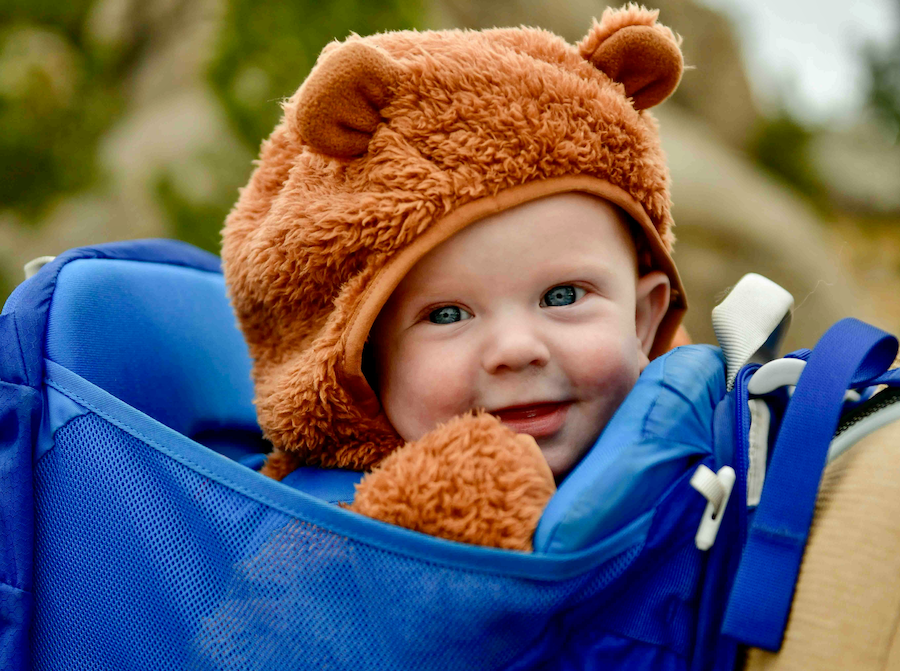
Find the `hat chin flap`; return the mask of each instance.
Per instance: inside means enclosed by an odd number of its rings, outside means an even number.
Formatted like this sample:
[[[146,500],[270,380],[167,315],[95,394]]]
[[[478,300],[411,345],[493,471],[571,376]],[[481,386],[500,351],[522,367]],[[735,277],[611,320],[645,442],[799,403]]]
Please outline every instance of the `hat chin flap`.
[[[616,11],[606,11],[599,23],[595,22],[592,29],[579,45],[581,55],[613,80],[623,85],[627,96],[631,98],[635,109],[640,110],[652,107],[662,102],[674,92],[680,81],[683,70],[683,58],[679,46],[680,40],[668,28],[655,23],[657,13],[632,6]]]
[[[378,125],[382,120],[380,110],[391,100],[391,86],[403,76],[402,66],[381,50],[365,43],[352,41],[325,51],[307,79],[294,96],[285,106],[286,118],[293,121],[298,135],[315,151],[336,157],[349,158],[366,153],[369,142]]]

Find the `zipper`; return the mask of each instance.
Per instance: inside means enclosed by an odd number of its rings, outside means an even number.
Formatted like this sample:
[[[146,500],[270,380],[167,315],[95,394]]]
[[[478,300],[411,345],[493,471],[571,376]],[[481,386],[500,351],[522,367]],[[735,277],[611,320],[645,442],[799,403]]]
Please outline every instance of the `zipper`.
[[[735,423],[734,428],[736,440],[732,459],[737,478],[734,488],[740,494],[735,498],[738,505],[739,524],[738,533],[741,549],[746,544],[749,524],[749,513],[747,504],[748,456],[748,436],[750,423],[747,386],[747,381],[761,366],[757,364],[747,364],[739,372],[735,381]]]
[[[872,396],[872,397],[855,408],[842,417],[836,430],[834,435],[835,439],[848,429],[880,411],[900,401],[900,387],[889,387]]]

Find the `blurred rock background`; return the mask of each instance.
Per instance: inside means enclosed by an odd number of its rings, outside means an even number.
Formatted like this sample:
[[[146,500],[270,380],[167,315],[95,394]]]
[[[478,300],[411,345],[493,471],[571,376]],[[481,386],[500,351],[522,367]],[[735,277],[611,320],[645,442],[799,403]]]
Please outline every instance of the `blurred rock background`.
[[[293,92],[309,71],[319,50],[332,39],[390,29],[541,25],[577,42],[606,5],[602,0],[491,0],[79,0],[0,0],[0,301],[21,279],[22,265],[33,257],[56,254],[74,246],[139,237],[176,237],[217,252],[222,221],[249,176],[260,143],[279,118],[279,101]],[[900,3],[894,40],[888,45],[861,44],[866,73],[867,103],[852,120],[835,123],[802,119],[778,100],[762,109],[752,92],[736,26],[722,10],[691,0],[654,0],[663,21],[683,36],[687,70],[678,93],[657,111],[673,174],[678,263],[692,304],[686,324],[697,341],[710,341],[709,310],[744,273],[754,271],[771,277],[793,293],[798,303],[788,346],[811,345],[830,323],[849,314],[896,332],[900,329]]]

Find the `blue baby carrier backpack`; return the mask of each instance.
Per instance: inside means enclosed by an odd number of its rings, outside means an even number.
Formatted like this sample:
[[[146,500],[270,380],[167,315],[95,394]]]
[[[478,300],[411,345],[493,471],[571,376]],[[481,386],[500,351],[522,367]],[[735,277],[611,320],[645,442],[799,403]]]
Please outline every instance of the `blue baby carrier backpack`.
[[[873,395],[875,385],[900,383],[888,369],[898,349],[895,338],[853,319],[839,323],[814,347],[768,362],[788,307],[772,308],[779,300],[733,299],[719,329],[723,347],[680,347],[652,362],[597,442],[551,500],[535,533],[533,554],[458,544],[368,519],[335,505],[352,499],[359,473],[302,468],[280,483],[256,473],[269,449],[256,423],[248,353],[230,308],[217,258],[182,243],[158,240],[118,243],[68,251],[14,290],[0,317],[0,668],[5,670],[88,669],[609,669],[722,670],[735,668],[744,644],[776,650],[781,642],[825,461],[874,427],[897,396],[889,389]]]

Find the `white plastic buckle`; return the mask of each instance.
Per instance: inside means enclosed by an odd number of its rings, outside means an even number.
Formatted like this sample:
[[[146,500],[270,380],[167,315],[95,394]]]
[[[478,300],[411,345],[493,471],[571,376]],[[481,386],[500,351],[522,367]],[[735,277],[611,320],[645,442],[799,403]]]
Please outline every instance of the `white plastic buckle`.
[[[695,537],[695,543],[698,549],[705,551],[713,546],[736,479],[735,470],[727,465],[720,468],[718,473],[713,473],[707,466],[700,464],[696,470],[690,481],[691,486],[707,499],[707,504]]]
[[[747,389],[749,394],[757,396],[769,394],[781,387],[787,386],[789,395],[793,395],[793,390],[807,364],[805,360],[790,358],[780,358],[768,362],[759,368],[752,376],[748,382]],[[845,392],[844,401],[858,402],[861,397],[857,391],[850,389]]]
[[[806,365],[806,361],[794,358],[780,358],[766,363],[755,372],[748,382],[747,390],[750,395],[765,395],[785,386],[792,387],[796,385]]]

